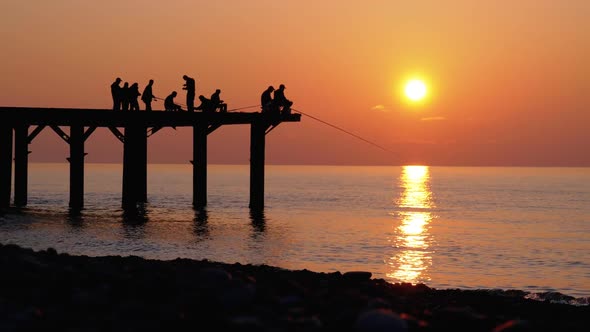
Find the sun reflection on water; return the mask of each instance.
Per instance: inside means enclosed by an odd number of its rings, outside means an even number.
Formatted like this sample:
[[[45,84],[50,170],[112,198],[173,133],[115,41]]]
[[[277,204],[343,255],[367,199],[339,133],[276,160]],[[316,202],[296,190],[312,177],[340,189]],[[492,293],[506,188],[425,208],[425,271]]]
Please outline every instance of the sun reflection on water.
[[[395,254],[388,261],[389,266],[387,276],[395,281],[414,283],[426,282],[430,280],[428,269],[432,264],[432,258],[430,248],[432,240],[429,230],[430,224],[434,217],[431,211],[434,205],[430,188],[430,176],[428,166],[404,166],[399,179],[399,185],[402,190],[399,199],[395,200],[396,210],[393,214],[399,222],[390,241],[396,250]]]

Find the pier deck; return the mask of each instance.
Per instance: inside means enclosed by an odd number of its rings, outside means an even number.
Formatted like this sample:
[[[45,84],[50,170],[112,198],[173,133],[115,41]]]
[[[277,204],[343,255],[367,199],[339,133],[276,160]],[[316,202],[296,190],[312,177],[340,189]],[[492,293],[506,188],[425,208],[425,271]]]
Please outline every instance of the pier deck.
[[[226,112],[222,113],[147,111],[118,111],[101,109],[47,108],[23,107],[0,107],[0,208],[10,207],[12,178],[13,156],[14,150],[14,206],[23,206],[27,204],[28,168],[28,146],[45,127],[52,128],[70,147],[70,208],[80,209],[83,207],[84,175],[84,143],[98,127],[107,127],[124,145],[122,203],[123,207],[133,207],[147,200],[147,142],[149,137],[164,127],[193,127],[193,205],[197,208],[205,207],[207,200],[207,135],[224,125],[251,125],[250,146],[250,208],[259,210],[264,208],[264,179],[265,137],[268,132],[283,122],[300,122],[301,114],[269,114],[258,112]],[[69,127],[69,133],[65,131],[60,127]]]

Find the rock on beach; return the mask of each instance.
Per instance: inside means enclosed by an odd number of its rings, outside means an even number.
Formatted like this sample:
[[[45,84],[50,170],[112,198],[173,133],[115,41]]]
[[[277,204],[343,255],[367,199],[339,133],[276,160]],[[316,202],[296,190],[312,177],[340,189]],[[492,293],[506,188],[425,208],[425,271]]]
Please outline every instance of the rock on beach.
[[[205,260],[176,259],[167,261],[149,260],[134,256],[87,257],[59,253],[54,249],[35,251],[17,245],[0,245],[0,331],[59,330],[64,331],[179,331],[214,330],[239,331],[411,331],[587,331],[590,321],[590,307],[542,302],[525,298],[526,292],[517,291],[461,290],[456,289],[438,290],[425,285],[393,284],[381,279],[372,279],[370,271],[319,273],[306,270],[287,270],[266,265],[230,264]]]

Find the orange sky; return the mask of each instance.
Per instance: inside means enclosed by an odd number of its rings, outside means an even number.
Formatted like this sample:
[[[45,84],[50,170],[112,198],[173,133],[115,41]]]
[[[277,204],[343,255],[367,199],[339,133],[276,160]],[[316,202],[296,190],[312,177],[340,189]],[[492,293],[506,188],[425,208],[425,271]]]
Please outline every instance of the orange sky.
[[[178,102],[184,102],[183,73],[196,78],[198,94],[210,95],[217,87],[230,109],[259,103],[260,94],[269,85],[286,84],[286,96],[295,102],[294,108],[342,127],[392,150],[393,155],[304,116],[301,123],[284,123],[267,136],[266,161],[270,164],[384,164],[590,166],[590,37],[590,0],[450,1],[243,1],[143,0],[139,1],[9,0],[0,2],[0,106],[111,108],[110,83],[118,76],[131,83],[138,82],[141,91],[151,77],[155,80],[154,95],[163,98],[173,90],[179,91]],[[209,163],[247,164],[249,159],[249,126],[226,126],[209,135]],[[149,139],[149,161],[155,163],[188,163],[192,158],[190,129],[166,129]],[[86,142],[87,162],[122,162],[122,146],[107,129],[99,130]],[[46,130],[30,145],[30,160],[64,162],[69,149],[52,131]],[[431,83],[429,101],[419,106],[407,104],[398,92],[404,79],[418,73]]]

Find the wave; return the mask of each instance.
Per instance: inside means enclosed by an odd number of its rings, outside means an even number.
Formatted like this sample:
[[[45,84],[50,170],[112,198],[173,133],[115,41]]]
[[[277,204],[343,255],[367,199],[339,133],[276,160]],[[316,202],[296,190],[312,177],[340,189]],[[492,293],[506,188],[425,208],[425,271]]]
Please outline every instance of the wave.
[[[565,304],[577,306],[588,306],[590,303],[590,297],[581,297],[577,298],[570,296],[557,292],[543,292],[539,293],[529,293],[523,297],[527,299],[535,300],[539,301],[552,303]]]

